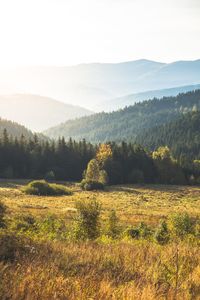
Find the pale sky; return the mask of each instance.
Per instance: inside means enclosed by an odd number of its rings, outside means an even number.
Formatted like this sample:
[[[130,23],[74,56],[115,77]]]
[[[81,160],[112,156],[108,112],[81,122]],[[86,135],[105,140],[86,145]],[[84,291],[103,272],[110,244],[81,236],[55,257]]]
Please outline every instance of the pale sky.
[[[192,60],[200,58],[200,0],[0,0],[0,66],[37,65],[69,65],[93,62],[117,62],[133,60],[143,58],[166,62],[171,62],[177,60]]]

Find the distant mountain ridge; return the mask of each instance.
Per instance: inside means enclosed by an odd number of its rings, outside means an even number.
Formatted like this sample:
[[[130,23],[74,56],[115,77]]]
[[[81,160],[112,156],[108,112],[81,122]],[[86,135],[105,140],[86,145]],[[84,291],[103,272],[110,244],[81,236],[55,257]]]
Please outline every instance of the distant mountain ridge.
[[[197,91],[190,92],[173,97],[165,97],[161,99],[155,99],[139,103],[121,110],[110,113],[100,113],[74,120],[68,121],[60,125],[43,132],[49,137],[56,138],[63,136],[66,138],[72,137],[73,139],[80,140],[84,138],[89,141],[95,143],[111,141],[122,141],[122,140],[134,142],[137,136],[141,134],[144,130],[152,128],[156,126],[164,124],[176,119],[183,114],[191,111],[195,109],[200,109],[200,90],[195,90]]]
[[[14,121],[21,124],[25,126],[33,131],[37,132],[42,131],[50,127],[58,124],[69,119],[72,119],[92,114],[92,112],[86,109],[79,107],[63,103],[53,99],[46,97],[42,97],[37,95],[18,94],[12,95],[0,96],[0,117]]]
[[[99,104],[114,98],[147,91],[166,89],[182,86],[199,84],[200,72],[200,60],[190,61],[179,61],[172,63],[163,63],[142,59],[140,60],[121,63],[105,63],[83,64],[75,66],[61,67],[28,67],[5,70],[0,70],[0,95],[8,90],[8,93],[19,93],[34,94],[57,99],[63,102],[85,107],[91,110],[97,111]]]
[[[159,98],[173,96],[177,96],[178,94],[196,90],[200,89],[200,84],[196,85],[193,85],[177,87],[172,88],[168,89],[158,90],[154,90],[146,91],[141,93],[133,94],[128,95],[123,97],[115,98],[109,101],[107,101],[99,105],[98,110],[99,108],[99,111],[103,110],[107,112],[123,108],[127,106],[129,106],[133,105],[138,102],[143,101],[147,99]]]

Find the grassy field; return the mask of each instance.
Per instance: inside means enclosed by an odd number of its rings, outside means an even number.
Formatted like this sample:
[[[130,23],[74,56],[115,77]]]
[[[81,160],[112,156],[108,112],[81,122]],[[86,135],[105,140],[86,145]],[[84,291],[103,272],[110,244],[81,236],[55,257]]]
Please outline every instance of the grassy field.
[[[105,240],[85,242],[74,242],[44,239],[43,240],[28,238],[22,235],[14,243],[9,241],[10,233],[5,238],[9,251],[16,250],[13,260],[5,260],[0,263],[0,299],[14,299],[18,300],[25,299],[36,299],[103,300],[109,299],[120,300],[183,299],[189,300],[200,299],[200,252],[199,243],[190,239],[182,241],[174,241],[162,246],[150,240]],[[50,197],[27,196],[19,190],[25,182],[21,181],[11,182],[0,182],[0,199],[8,207],[7,214],[8,220],[20,215],[32,215],[37,218],[42,219],[50,214],[54,214],[59,218],[70,224],[73,220],[76,213],[75,204],[77,200],[91,200],[96,199],[100,201],[102,205],[101,220],[104,224],[110,211],[115,208],[121,226],[136,225],[142,221],[155,228],[161,219],[167,219],[169,215],[175,212],[186,212],[195,217],[200,215],[200,187],[144,185],[145,186],[128,185],[108,187],[105,192],[82,192],[77,184],[65,184],[74,193],[70,196]],[[0,256],[4,246],[0,245]]]
[[[115,209],[121,223],[129,225],[136,224],[142,221],[152,225],[156,225],[160,219],[168,216],[174,212],[187,212],[191,215],[200,215],[200,187],[182,186],[145,185],[144,186],[128,185],[108,187],[105,192],[88,192],[82,191],[77,184],[65,184],[73,193],[71,196],[52,197],[42,197],[25,195],[20,190],[21,186],[26,182],[20,181],[16,182],[0,182],[0,198],[6,205],[9,209],[9,214],[13,215],[18,214],[25,214],[29,213],[37,216],[41,216],[52,213],[64,218],[71,219],[75,211],[74,210],[74,205],[77,200],[96,199],[102,203],[102,218],[105,219],[111,209]]]

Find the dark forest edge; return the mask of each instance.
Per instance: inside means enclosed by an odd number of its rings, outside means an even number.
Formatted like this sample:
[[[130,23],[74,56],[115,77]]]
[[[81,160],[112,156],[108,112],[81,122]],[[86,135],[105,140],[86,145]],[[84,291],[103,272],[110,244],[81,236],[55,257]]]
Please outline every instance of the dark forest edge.
[[[26,178],[37,179],[75,181],[80,181],[85,175],[85,171],[91,162],[93,162],[93,173],[94,177],[103,178],[91,181],[103,181],[107,184],[146,183],[177,184],[194,184],[199,183],[200,171],[200,164],[198,160],[191,161],[188,159],[187,161],[172,157],[170,150],[167,146],[161,147],[152,152],[145,151],[144,148],[136,144],[122,142],[119,144],[113,142],[105,144],[93,145],[84,140],[77,142],[71,139],[67,141],[61,137],[58,141],[42,140],[36,135],[32,138],[26,139],[22,134],[21,138],[14,138],[8,135],[5,129],[0,140],[0,141],[0,177],[10,179]],[[90,174],[89,178],[91,182]]]

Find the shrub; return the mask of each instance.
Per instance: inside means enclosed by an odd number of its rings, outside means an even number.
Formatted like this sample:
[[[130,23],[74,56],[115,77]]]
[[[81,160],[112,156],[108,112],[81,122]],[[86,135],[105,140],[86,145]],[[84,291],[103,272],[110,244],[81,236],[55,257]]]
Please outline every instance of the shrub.
[[[100,203],[95,200],[91,201],[84,201],[82,202],[80,201],[76,203],[76,207],[78,214],[75,225],[75,238],[77,239],[84,240],[88,239],[91,240],[95,239],[99,236],[100,230],[99,218],[101,210],[101,206]]]
[[[98,190],[104,190],[104,184],[100,182],[92,181],[88,181],[85,179],[83,179],[80,184],[80,185],[82,189],[87,191]]]
[[[167,224],[164,220],[163,222],[161,222],[157,229],[155,233],[155,239],[159,244],[163,245],[169,242],[170,236],[170,235]]]
[[[0,204],[0,228],[3,227],[5,227],[5,223],[4,218],[6,211],[6,207],[1,201]]]
[[[20,215],[15,218],[12,219],[11,228],[12,230],[20,232],[24,232],[30,230],[35,230],[36,228],[36,220],[33,216],[29,215]]]
[[[127,228],[124,233],[124,235],[132,238],[148,238],[152,233],[151,229],[148,227],[146,223],[142,222],[141,222],[139,226],[135,228]]]
[[[115,210],[112,210],[109,215],[108,218],[108,225],[107,232],[108,236],[112,237],[110,238],[115,238],[119,235],[120,231],[120,229],[118,225],[118,221],[119,221],[116,214]]]
[[[146,223],[142,222],[141,222],[138,228],[139,232],[139,236],[142,238],[146,238],[150,236],[152,233],[151,229],[150,229]]]
[[[31,195],[46,196],[56,196],[67,195],[71,195],[71,193],[65,186],[56,184],[52,184],[48,183],[44,180],[38,180],[30,182],[27,186],[26,186],[22,188],[22,191],[27,194]]]
[[[178,213],[180,214],[175,214],[171,216],[170,221],[170,225],[172,233],[176,236],[182,238],[186,235],[189,234],[193,234],[194,232],[194,228],[195,224],[193,219],[186,213]]]
[[[37,219],[30,215],[20,215],[12,219],[10,227],[11,230],[16,233],[27,237],[40,239],[51,240],[66,240],[67,236],[67,229],[64,220],[52,214],[50,214],[46,216],[41,218],[37,218]]]
[[[139,238],[140,233],[138,228],[127,228],[124,233],[125,236],[133,238],[137,238],[135,239]]]
[[[44,235],[46,239],[47,238],[51,240],[65,240],[67,236],[67,229],[64,220],[61,219],[54,215],[51,215],[51,214],[47,216],[42,220],[37,223],[38,234],[42,236],[43,237]]]

